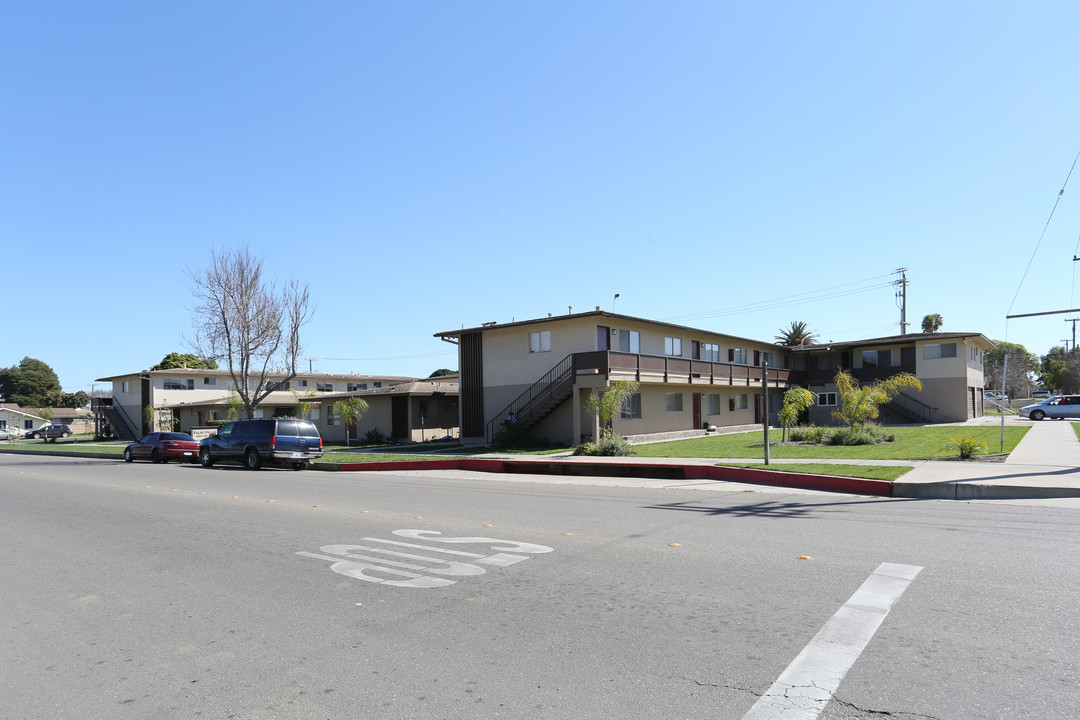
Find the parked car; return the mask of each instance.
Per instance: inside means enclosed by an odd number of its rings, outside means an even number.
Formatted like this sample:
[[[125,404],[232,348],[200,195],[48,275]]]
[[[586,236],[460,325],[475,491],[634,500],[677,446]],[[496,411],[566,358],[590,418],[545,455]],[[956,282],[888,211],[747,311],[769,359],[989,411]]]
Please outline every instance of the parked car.
[[[317,459],[323,455],[322,439],[312,421],[292,418],[257,418],[237,420],[227,423],[215,434],[202,440],[199,445],[199,460],[204,467],[210,467],[216,462],[239,462],[253,470],[259,469],[264,463],[274,465],[287,465],[297,470],[305,469],[311,459]]]
[[[1036,390],[1031,393],[1031,398],[1049,398],[1054,394],[1049,390]]]
[[[32,439],[43,438],[47,443],[50,439],[55,442],[56,438],[66,438],[72,435],[73,431],[69,426],[60,424],[43,425],[39,428],[26,431],[25,437]]]
[[[22,437],[22,434],[16,430],[17,431],[11,431],[5,428],[0,430],[0,440],[8,440],[14,438],[18,438]]]
[[[190,434],[175,432],[155,432],[146,435],[136,442],[127,446],[124,451],[124,458],[126,462],[132,462],[137,459],[148,459],[153,463],[162,463],[174,459],[193,463],[198,461],[199,453],[199,444]]]
[[[1025,406],[1019,412],[1019,416],[1038,421],[1047,418],[1080,418],[1080,395],[1064,395],[1060,396],[1053,396],[1039,403]]]

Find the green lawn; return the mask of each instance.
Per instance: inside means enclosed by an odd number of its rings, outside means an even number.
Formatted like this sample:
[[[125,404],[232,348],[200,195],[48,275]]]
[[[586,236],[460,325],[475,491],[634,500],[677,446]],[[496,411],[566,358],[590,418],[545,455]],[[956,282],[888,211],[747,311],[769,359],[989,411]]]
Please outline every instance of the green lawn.
[[[1001,429],[993,426],[970,427],[945,427],[922,426],[888,428],[897,435],[893,443],[860,446],[770,445],[770,459],[842,459],[895,460],[952,457],[959,455],[955,450],[948,450],[944,447],[951,437],[968,437],[986,441],[991,453],[999,453]],[[755,432],[732,434],[634,446],[635,454],[642,457],[695,458],[763,458],[763,432]],[[1011,452],[1029,428],[1025,427],[1005,427],[1004,453]],[[770,430],[770,443],[779,442],[781,435],[779,430]]]
[[[888,466],[833,464],[815,463],[779,464],[772,463],[768,465],[761,463],[722,463],[723,467],[735,467],[768,470],[779,472],[804,473],[833,476],[884,480],[892,482],[913,469],[911,466],[892,465]]]

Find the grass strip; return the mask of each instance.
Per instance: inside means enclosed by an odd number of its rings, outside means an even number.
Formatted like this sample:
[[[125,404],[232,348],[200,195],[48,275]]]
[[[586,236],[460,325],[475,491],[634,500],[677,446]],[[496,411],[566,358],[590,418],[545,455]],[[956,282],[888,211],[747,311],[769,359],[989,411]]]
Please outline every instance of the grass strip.
[[[887,431],[895,433],[895,442],[870,445],[848,446],[805,445],[801,444],[777,445],[781,434],[777,429],[770,430],[770,459],[819,459],[900,460],[957,457],[958,453],[945,447],[952,437],[968,437],[986,442],[991,453],[1011,452],[1030,428],[1013,426],[1005,428],[1004,449],[1000,449],[1001,428],[992,426],[922,426],[918,427],[888,427]],[[634,446],[635,454],[642,457],[685,458],[739,458],[754,459],[763,457],[763,431],[746,432]]]
[[[897,465],[883,466],[812,463],[787,464],[739,463],[721,463],[720,467],[732,467],[768,470],[777,472],[802,473],[840,477],[847,477],[867,479],[885,480],[891,482],[897,479],[913,469],[913,466],[901,466]]]

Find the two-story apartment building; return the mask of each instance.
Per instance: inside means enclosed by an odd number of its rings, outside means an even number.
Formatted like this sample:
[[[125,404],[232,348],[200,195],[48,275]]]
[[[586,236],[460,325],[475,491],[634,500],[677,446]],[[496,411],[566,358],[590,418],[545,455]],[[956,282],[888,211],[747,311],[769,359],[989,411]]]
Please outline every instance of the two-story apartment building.
[[[667,323],[605,312],[595,311],[436,333],[436,337],[458,344],[462,441],[492,442],[512,427],[557,444],[573,444],[598,434],[597,418],[584,410],[588,397],[620,379],[638,382],[638,389],[612,424],[615,433],[630,436],[691,430],[710,424],[721,426],[748,425],[762,421],[768,392],[770,417],[774,417],[789,379],[782,348],[769,343]]]
[[[860,383],[910,371],[923,382],[922,392],[905,392],[882,410],[885,422],[955,422],[982,415],[983,355],[995,345],[979,333],[912,334],[858,341],[791,347],[658,321],[595,311],[441,332],[435,336],[459,345],[461,436],[464,441],[492,442],[511,429],[559,444],[573,445],[598,433],[597,419],[584,409],[589,394],[601,392],[609,383],[626,378],[640,386],[613,422],[613,431],[628,437],[698,430],[707,425],[730,427],[762,423],[767,406],[769,421],[774,423],[785,389],[796,384],[817,393],[819,404],[810,410],[811,423],[829,425],[838,400],[834,379],[838,369],[850,370]]]
[[[909,334],[847,342],[813,345],[789,349],[792,381],[817,393],[818,403],[809,412],[811,422],[820,425],[828,424],[838,401],[834,379],[839,369],[848,370],[860,383],[870,382],[905,372],[915,375],[923,385],[922,391],[908,390],[883,408],[882,419],[888,422],[959,422],[983,415],[984,354],[996,346],[982,334],[954,332]]]
[[[181,368],[130,373],[102,378],[96,382],[112,382],[112,398],[96,399],[94,409],[100,423],[108,423],[112,433],[123,438],[135,438],[158,428],[151,426],[161,412],[171,412],[175,420],[174,429],[188,433],[193,427],[204,426],[228,416],[230,397],[235,396],[232,378],[227,370]],[[288,381],[285,374],[273,376],[278,383],[275,389],[256,409],[256,417],[270,416],[287,408],[296,408],[299,395],[304,401],[315,403],[313,412],[318,418],[320,397],[327,393],[361,391],[414,381],[413,377],[349,374],[301,373]],[[148,420],[146,410],[147,406],[155,409]]]

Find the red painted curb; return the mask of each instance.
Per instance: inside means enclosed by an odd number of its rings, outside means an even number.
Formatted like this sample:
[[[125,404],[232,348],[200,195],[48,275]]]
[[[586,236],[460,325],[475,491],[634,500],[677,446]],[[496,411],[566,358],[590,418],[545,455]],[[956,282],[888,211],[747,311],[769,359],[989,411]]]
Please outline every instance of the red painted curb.
[[[854,478],[723,466],[612,462],[597,463],[548,460],[518,460],[462,458],[456,459],[421,461],[395,461],[341,464],[339,469],[344,471],[429,470],[455,469],[468,471],[555,475],[582,475],[671,479],[708,479],[888,497],[892,497],[892,483],[885,480]]]

